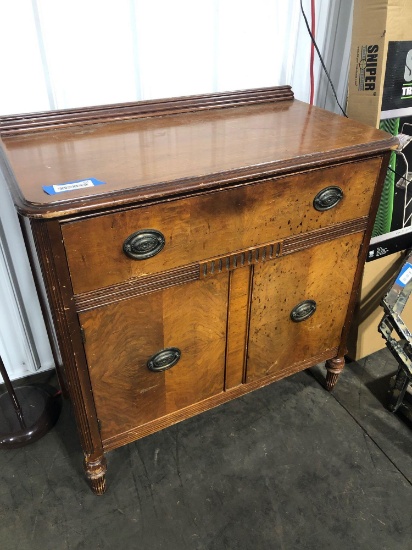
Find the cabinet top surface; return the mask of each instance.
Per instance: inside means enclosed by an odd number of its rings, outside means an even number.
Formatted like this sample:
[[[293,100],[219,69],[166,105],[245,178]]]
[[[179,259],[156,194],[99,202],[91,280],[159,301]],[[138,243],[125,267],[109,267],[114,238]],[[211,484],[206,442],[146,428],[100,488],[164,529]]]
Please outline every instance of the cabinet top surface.
[[[381,152],[396,147],[396,139],[386,133],[295,100],[290,92],[282,100],[266,98],[218,106],[204,107],[199,99],[193,101],[193,107],[183,112],[181,106],[164,110],[165,101],[127,105],[148,106],[154,111],[148,114],[117,116],[114,107],[103,121],[86,119],[76,122],[73,110],[59,113],[69,113],[68,122],[55,124],[46,129],[30,128],[9,132],[10,123],[18,118],[6,117],[0,118],[0,131],[3,143],[4,160],[9,169],[9,183],[16,206],[23,214],[35,217],[54,217],[150,199],[194,192],[208,188],[218,188],[239,181],[269,177],[296,170]],[[105,184],[48,195],[42,187],[86,180],[93,178]],[[76,112],[91,113],[92,108]],[[196,96],[208,99],[213,96]]]

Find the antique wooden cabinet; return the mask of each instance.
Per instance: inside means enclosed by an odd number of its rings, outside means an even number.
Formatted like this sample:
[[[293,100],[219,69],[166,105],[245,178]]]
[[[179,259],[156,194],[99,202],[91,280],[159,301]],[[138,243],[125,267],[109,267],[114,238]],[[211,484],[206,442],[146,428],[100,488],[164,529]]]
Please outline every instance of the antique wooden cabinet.
[[[95,494],[105,492],[105,452],[317,363],[327,361],[327,388],[332,389],[343,366],[346,340],[379,195],[391,149],[396,148],[396,140],[385,133],[294,100],[289,86],[8,117],[1,118],[2,162],[18,210],[43,302],[61,385],[71,398],[85,458],[85,471]]]

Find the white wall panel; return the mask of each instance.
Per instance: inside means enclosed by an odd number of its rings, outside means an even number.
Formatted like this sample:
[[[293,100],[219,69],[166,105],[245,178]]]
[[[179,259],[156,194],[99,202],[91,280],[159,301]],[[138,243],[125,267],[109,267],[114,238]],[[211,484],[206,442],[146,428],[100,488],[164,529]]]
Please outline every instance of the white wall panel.
[[[18,220],[2,174],[0,173],[0,318],[0,353],[10,377],[15,378],[32,374],[41,368],[46,369],[53,367],[53,360],[27,256]]]
[[[136,96],[135,65],[130,0],[109,1],[87,0],[58,1],[54,0],[36,0],[39,23],[53,95],[55,108],[76,107],[134,100]]]
[[[255,0],[251,3],[247,0],[227,0],[220,3],[219,9],[217,49],[218,53],[216,66],[218,91],[256,87],[272,86],[280,83],[280,75],[284,60],[283,56],[284,42],[278,38],[285,37],[289,30],[289,22],[286,17],[288,3],[270,2],[263,0]]]
[[[319,21],[323,30],[322,42],[322,50],[324,53],[324,60],[330,74],[331,79],[334,84],[338,99],[344,110],[346,107],[346,102],[352,28],[353,0],[336,0],[330,4],[329,8],[324,14],[324,20]],[[318,70],[318,75],[316,83],[317,94],[316,95],[316,104],[331,111],[341,114],[341,110],[337,104],[324,71]]]
[[[34,19],[31,0],[20,0],[15,2],[8,0],[0,0],[0,41],[1,63],[0,108],[0,114],[18,113],[23,111],[37,111],[48,110],[50,106],[41,55],[37,38],[36,24]]]
[[[140,85],[140,99],[150,99],[203,93],[213,91],[215,61],[217,8],[216,1],[198,0],[177,0],[173,2],[136,0],[134,21],[137,40],[138,64],[136,68]]]

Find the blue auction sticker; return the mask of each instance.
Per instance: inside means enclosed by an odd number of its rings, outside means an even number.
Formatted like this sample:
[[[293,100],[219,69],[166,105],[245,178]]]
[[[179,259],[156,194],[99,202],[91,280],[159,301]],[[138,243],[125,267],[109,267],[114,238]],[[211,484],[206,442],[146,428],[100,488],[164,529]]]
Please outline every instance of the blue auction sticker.
[[[85,188],[93,187],[98,185],[102,185],[106,183],[101,181],[94,178],[87,178],[89,179],[78,180],[54,185],[46,186],[42,186],[43,190],[48,194],[53,195]]]
[[[412,279],[412,264],[408,263],[406,263],[402,268],[396,280],[396,284],[402,287],[405,287],[408,282]]]

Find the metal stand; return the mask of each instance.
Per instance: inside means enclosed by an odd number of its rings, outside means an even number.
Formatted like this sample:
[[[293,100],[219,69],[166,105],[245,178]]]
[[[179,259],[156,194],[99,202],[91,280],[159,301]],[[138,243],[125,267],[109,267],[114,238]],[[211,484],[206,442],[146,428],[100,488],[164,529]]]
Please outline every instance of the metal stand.
[[[55,424],[60,414],[61,408],[61,398],[56,389],[44,384],[29,385],[13,388],[3,362],[0,356],[0,373],[3,379],[7,392],[0,396],[0,448],[17,448],[33,442],[39,439],[49,431]]]
[[[412,379],[412,335],[402,319],[401,315],[412,291],[412,251],[409,251],[395,281],[384,297],[381,304],[385,313],[378,329],[385,340],[387,346],[398,362],[398,372],[391,381],[388,407],[393,413],[400,409],[412,422],[412,393],[411,389]],[[399,336],[398,341],[392,335],[393,330]]]

